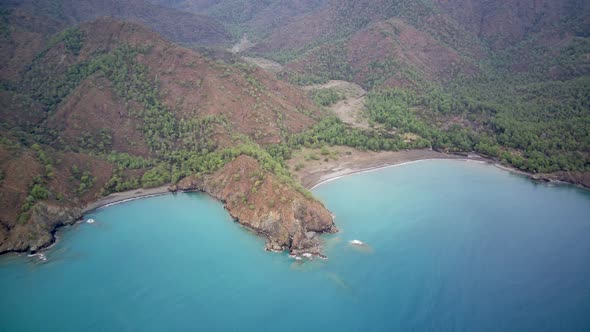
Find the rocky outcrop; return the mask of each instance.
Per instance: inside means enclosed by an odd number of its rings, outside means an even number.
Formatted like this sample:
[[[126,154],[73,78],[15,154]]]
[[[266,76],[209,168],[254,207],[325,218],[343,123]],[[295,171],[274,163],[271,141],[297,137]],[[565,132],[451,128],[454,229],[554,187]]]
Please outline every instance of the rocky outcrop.
[[[60,206],[39,202],[32,208],[30,219],[25,222],[20,222],[14,225],[10,231],[6,230],[6,237],[2,239],[3,230],[0,230],[0,253],[11,252],[35,252],[52,244],[55,240],[55,233],[58,228],[62,226],[75,223],[82,216],[81,209],[77,208]]]
[[[1,220],[0,221],[0,247],[2,247],[8,233],[8,229],[7,228]]]
[[[266,249],[274,251],[288,250],[294,254],[310,253],[321,254],[321,241],[317,234],[336,232],[331,213],[318,201],[296,190],[292,185],[283,183],[272,174],[263,170],[259,163],[252,157],[242,155],[226,165],[212,175],[186,177],[170,189],[174,191],[196,190],[205,192],[222,201],[230,215],[239,223],[267,237]]]
[[[570,172],[566,171],[560,171],[555,173],[543,174],[539,174],[531,175],[532,179],[540,181],[556,181],[569,183],[589,189],[590,189],[590,172],[580,172],[574,171]]]

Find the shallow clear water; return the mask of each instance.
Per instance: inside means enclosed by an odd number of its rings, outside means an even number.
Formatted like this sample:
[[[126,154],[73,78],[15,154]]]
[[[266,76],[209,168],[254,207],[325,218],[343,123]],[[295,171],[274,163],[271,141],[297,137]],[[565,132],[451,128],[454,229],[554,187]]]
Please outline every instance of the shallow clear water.
[[[0,331],[161,331],[165,330],[306,331],[590,331],[590,193],[570,186],[540,185],[490,166],[456,161],[426,161],[343,178],[313,190],[337,216],[338,234],[325,236],[328,260],[297,264],[285,254],[263,252],[264,240],[233,223],[220,204],[203,194],[176,194],[138,200],[101,209],[85,217],[97,220],[94,224],[80,224],[60,233],[60,242],[48,252],[45,264],[35,257],[0,257]],[[347,243],[356,238],[370,246],[356,249]]]

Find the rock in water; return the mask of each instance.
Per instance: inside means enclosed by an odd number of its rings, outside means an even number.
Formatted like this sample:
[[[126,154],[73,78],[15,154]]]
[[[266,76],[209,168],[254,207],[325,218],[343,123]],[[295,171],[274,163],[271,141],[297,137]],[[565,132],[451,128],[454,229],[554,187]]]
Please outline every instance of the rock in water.
[[[355,239],[355,240],[348,241],[350,245],[357,250],[364,253],[371,253],[374,251],[373,250],[369,245],[362,241],[358,240]]]
[[[354,239],[356,240],[351,240],[349,243],[352,245],[360,246],[364,246],[365,244],[365,243],[359,240],[358,240]]]

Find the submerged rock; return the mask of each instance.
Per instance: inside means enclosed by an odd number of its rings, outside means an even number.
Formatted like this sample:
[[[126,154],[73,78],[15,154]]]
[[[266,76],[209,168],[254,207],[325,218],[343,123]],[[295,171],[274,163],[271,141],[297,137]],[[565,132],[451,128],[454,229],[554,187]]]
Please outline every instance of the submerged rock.
[[[350,246],[361,252],[367,253],[371,253],[374,251],[373,250],[369,245],[362,241],[355,239],[350,241],[349,242]]]
[[[333,233],[337,231],[331,214],[320,202],[297,190],[291,185],[281,182],[275,175],[263,170],[258,161],[251,157],[243,155],[238,157],[213,174],[205,176],[190,176],[183,179],[170,189],[183,191],[192,190],[197,190],[205,192],[222,201],[230,214],[237,222],[267,237],[266,249],[272,251],[280,251],[287,250],[296,255],[307,253],[317,255],[321,254],[322,243],[316,233]]]

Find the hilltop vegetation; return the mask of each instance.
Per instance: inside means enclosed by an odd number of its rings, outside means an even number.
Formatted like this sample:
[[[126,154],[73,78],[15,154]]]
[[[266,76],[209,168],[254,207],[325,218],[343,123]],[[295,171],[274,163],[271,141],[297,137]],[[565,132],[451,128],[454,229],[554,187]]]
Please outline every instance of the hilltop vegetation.
[[[447,151],[478,152],[531,172],[590,171],[590,120],[589,97],[590,7],[586,2],[575,0],[561,2],[546,0],[531,5],[522,1],[502,1],[498,3],[486,0],[449,2],[435,1],[401,1],[327,1],[309,4],[306,10],[284,10],[292,15],[267,31],[247,30],[254,40],[260,37],[260,42],[247,52],[254,56],[269,57],[284,64],[286,69],[278,76],[294,84],[304,85],[322,83],[332,80],[350,80],[372,91],[367,98],[366,113],[373,125],[379,128],[375,133],[413,137],[413,142],[386,144],[401,148],[416,145]],[[220,19],[230,25],[256,27],[260,18],[248,16],[235,19],[226,17]],[[333,97],[326,90],[313,96],[322,105],[328,105]],[[255,6],[288,7],[277,2],[252,2]],[[229,0],[220,2],[226,7],[238,6],[238,2]],[[372,143],[370,149],[383,149],[383,145]]]

